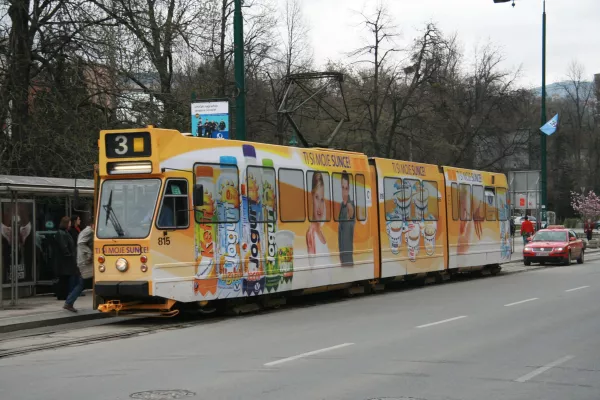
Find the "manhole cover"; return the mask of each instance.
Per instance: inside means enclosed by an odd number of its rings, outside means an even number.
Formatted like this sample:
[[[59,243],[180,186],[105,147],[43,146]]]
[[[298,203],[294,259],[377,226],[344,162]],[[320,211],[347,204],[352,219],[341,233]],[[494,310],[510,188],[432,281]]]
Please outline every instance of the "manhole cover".
[[[184,390],[154,390],[150,391],[146,391],[134,393],[129,396],[134,399],[153,400],[166,400],[183,399],[183,398],[195,396],[195,393],[190,391]]]

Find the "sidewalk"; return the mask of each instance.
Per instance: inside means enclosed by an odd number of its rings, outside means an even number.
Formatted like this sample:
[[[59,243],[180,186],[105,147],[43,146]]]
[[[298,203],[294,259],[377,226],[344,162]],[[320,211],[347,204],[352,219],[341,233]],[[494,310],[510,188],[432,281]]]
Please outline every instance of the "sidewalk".
[[[82,321],[93,319],[108,317],[109,316],[93,309],[93,299],[91,290],[85,290],[85,296],[81,297],[76,301],[75,306],[78,310],[76,314],[61,308],[64,304],[64,300],[58,300],[52,295],[43,295],[19,299],[16,306],[10,306],[10,300],[4,300],[3,304],[3,308],[0,308],[0,333],[6,333],[15,331]]]

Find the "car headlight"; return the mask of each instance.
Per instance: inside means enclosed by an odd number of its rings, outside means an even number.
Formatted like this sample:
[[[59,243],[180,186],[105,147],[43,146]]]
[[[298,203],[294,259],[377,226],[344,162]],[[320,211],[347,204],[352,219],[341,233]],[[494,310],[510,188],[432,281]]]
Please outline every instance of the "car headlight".
[[[115,265],[118,271],[122,272],[126,272],[128,268],[128,262],[124,258],[120,258],[116,261]]]
[[[562,251],[565,249],[561,247],[553,249],[558,252]]]
[[[526,247],[525,246],[524,251],[528,252],[532,251],[532,249],[528,247]]]

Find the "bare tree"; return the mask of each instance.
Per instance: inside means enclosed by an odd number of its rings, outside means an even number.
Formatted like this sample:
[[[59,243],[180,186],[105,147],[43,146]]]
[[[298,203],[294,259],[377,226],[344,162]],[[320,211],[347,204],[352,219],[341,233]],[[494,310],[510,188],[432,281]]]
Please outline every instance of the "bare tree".
[[[312,53],[308,38],[309,30],[304,20],[299,0],[287,0],[282,14],[280,30],[282,34],[281,44],[274,53],[274,57],[265,69],[265,73],[270,93],[270,101],[265,103],[264,112],[260,119],[273,127],[277,144],[283,144],[285,135],[288,125],[287,119],[277,111],[284,97],[286,85],[286,77],[291,74],[308,70],[312,63]],[[294,96],[289,96],[287,106],[293,107],[296,100]]]
[[[361,80],[370,87],[362,98],[358,99],[365,111],[365,117],[360,119],[367,123],[370,137],[376,153],[385,154],[385,147],[379,135],[382,116],[384,106],[391,94],[391,88],[396,78],[396,65],[390,65],[388,61],[390,55],[399,50],[394,40],[398,35],[386,8],[383,4],[379,4],[371,16],[361,13],[362,21],[370,36],[366,44],[350,53],[350,57],[358,57],[357,63],[368,63],[372,67],[362,71]],[[365,87],[362,88],[359,92],[364,91]]]
[[[121,74],[133,82],[145,92],[160,100],[164,108],[162,123],[164,126],[177,127],[182,125],[188,114],[176,100],[173,94],[173,80],[175,71],[176,51],[178,45],[184,44],[190,52],[200,49],[196,38],[203,37],[206,23],[205,16],[212,13],[212,3],[207,1],[189,0],[90,0],[96,5],[109,17],[122,27],[126,28],[128,34],[123,39],[122,46],[132,49],[139,61],[147,61],[152,67],[153,72],[159,77],[156,87],[129,68],[120,70]]]

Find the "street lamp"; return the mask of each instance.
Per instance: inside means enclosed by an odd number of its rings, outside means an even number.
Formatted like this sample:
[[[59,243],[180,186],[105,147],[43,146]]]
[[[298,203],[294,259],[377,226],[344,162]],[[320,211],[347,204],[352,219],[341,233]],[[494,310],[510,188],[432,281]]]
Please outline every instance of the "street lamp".
[[[543,4],[542,25],[542,85],[541,108],[541,126],[547,123],[546,110],[546,21],[545,0],[542,0]],[[546,135],[540,132],[541,174],[541,207],[542,213],[541,218],[541,222],[546,222],[547,189],[547,176],[546,143]],[[515,0],[492,0],[496,3],[504,3],[512,1],[513,8],[515,5]]]

